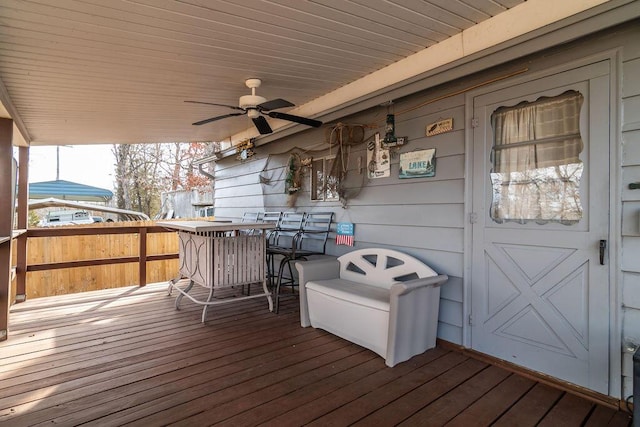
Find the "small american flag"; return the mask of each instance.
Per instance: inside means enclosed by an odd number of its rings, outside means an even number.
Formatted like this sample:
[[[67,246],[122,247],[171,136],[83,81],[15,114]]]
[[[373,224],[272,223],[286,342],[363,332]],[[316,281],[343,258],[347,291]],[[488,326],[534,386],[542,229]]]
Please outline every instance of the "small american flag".
[[[337,235],[336,238],[336,244],[338,245],[342,245],[353,246],[354,244],[354,236]]]
[[[354,223],[339,222],[337,226],[336,244],[341,245],[354,246]]]

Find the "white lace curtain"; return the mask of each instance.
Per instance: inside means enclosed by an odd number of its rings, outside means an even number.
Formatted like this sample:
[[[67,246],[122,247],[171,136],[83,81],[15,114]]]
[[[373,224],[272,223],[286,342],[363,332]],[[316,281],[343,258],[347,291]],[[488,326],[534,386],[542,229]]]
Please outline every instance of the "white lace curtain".
[[[491,216],[496,222],[509,221],[527,222],[532,221],[543,223],[551,221],[569,224],[579,221],[582,216],[579,189],[583,166],[579,156],[583,149],[579,128],[580,110],[584,97],[576,91],[568,91],[556,97],[539,99],[535,102],[519,104],[513,107],[501,107],[494,112],[491,118],[494,135],[492,180],[493,196]]]

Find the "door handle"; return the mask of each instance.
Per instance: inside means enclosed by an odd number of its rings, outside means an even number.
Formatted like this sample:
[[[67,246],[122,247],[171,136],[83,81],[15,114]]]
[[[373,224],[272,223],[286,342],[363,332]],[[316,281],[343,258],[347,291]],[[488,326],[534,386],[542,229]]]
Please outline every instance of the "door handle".
[[[607,245],[607,240],[600,240],[599,245],[599,251],[600,265],[604,265],[604,260],[606,247]]]

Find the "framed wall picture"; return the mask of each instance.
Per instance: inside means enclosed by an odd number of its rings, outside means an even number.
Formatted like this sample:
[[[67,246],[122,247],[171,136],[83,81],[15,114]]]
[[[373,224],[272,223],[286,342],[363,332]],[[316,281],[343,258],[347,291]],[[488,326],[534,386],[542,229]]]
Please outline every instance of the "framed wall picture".
[[[418,150],[400,154],[400,159],[399,178],[410,178],[431,177],[435,176],[435,147],[434,149]]]

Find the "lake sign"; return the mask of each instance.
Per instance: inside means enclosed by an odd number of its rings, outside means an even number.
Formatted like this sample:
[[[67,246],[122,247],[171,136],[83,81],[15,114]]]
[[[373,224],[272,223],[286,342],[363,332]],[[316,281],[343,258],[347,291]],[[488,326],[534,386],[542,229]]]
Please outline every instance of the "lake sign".
[[[428,149],[426,150],[418,150],[400,154],[400,161],[399,178],[407,178],[430,177],[435,176],[435,149]]]

